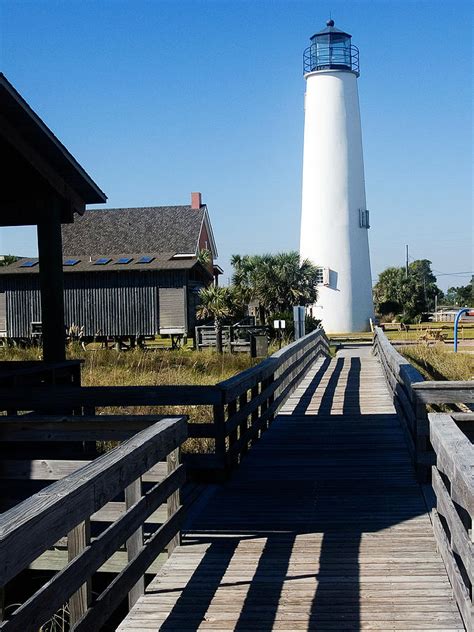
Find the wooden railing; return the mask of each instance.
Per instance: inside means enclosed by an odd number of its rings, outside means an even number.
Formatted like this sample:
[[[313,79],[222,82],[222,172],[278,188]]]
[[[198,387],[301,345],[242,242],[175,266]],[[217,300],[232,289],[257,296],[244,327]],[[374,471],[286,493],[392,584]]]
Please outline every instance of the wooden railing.
[[[252,444],[270,425],[278,410],[303,377],[310,366],[319,355],[329,355],[329,343],[322,329],[313,332],[285,347],[257,365],[219,384],[218,387],[221,393],[221,400],[214,408],[214,422],[216,429],[216,452],[226,468],[236,466]]]
[[[268,326],[252,325],[237,324],[239,325],[227,326],[222,327],[222,345],[223,349],[233,352],[251,352],[251,334],[268,335]],[[203,325],[195,327],[195,344],[197,350],[216,347],[216,332],[214,326]]]
[[[315,358],[321,355],[327,355],[329,347],[324,331],[320,329],[309,334],[279,351],[255,366],[213,386],[158,386],[90,387],[73,388],[67,387],[30,387],[27,392],[13,388],[0,390],[0,407],[5,410],[18,409],[21,401],[21,411],[46,411],[50,414],[56,409],[78,411],[84,415],[94,415],[96,409],[110,407],[213,406],[213,421],[205,423],[195,423],[191,416],[188,427],[188,437],[212,440],[214,447],[213,451],[188,453],[184,456],[189,472],[196,475],[203,475],[207,472],[213,478],[225,476],[252,444],[270,424],[285,399],[296,387]],[[127,416],[123,415],[115,430],[118,437],[127,424]],[[80,436],[80,417],[69,426]],[[108,422],[102,416],[97,418],[100,424]],[[135,418],[134,424],[146,423]]]
[[[179,464],[178,448],[187,437],[187,426],[185,417],[160,419],[114,449],[27,499],[3,514],[0,520],[0,587],[4,586],[62,538],[67,535],[69,563],[9,616],[0,626],[0,630],[11,631],[38,629],[69,601],[71,629],[84,632],[100,628],[128,594],[131,606],[144,591],[143,576],[156,557],[168,545],[169,551],[177,544],[183,519],[183,509],[180,504],[179,491],[185,479],[184,466]],[[97,598],[91,599],[91,577],[125,542],[129,562]],[[121,493],[125,493],[125,512],[91,541],[89,530],[90,518]],[[168,518],[144,543],[143,526],[148,517],[164,503],[168,504]],[[142,494],[141,479],[148,471],[164,458],[168,464],[168,475]],[[33,432],[40,432],[39,423],[32,420]],[[26,418],[20,422],[27,429],[29,424]],[[88,423],[82,419],[83,429]]]
[[[201,325],[195,327],[195,345],[197,350],[199,351],[206,348],[216,348],[216,331],[214,325]],[[222,326],[221,330],[222,342],[223,348],[228,348],[231,340],[231,326]]]
[[[375,327],[373,351],[380,359],[388,385],[392,393],[395,406],[403,427],[411,455],[416,467],[418,479],[422,482],[429,482],[431,470],[435,457],[430,441],[430,434],[427,405],[432,404],[449,404],[474,403],[474,381],[425,381],[423,376],[402,356],[397,352],[381,329]]]
[[[432,484],[436,499],[436,507],[432,512],[432,521],[438,548],[443,558],[457,604],[468,632],[472,632],[473,628],[472,590],[474,582],[474,548],[473,544],[474,492],[474,448],[469,438],[464,434],[450,415],[431,413],[429,417],[430,435],[431,444],[436,455],[436,463],[432,469]],[[462,422],[464,418],[469,424],[473,424],[472,415],[456,415],[456,419]]]
[[[80,386],[81,380],[81,375],[80,371],[82,360],[70,360],[62,362],[20,361],[0,361],[0,362],[0,386],[36,385],[45,384],[56,384]]]

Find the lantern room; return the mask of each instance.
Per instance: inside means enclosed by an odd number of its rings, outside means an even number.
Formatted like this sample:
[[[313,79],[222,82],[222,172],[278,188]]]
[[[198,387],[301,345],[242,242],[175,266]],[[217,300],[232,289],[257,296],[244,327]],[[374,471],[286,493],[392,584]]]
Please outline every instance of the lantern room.
[[[304,52],[304,74],[324,70],[343,70],[353,72],[358,76],[359,74],[359,49],[351,44],[351,35],[339,29],[334,26],[334,21],[331,19],[326,22],[327,27],[310,38],[311,44]]]

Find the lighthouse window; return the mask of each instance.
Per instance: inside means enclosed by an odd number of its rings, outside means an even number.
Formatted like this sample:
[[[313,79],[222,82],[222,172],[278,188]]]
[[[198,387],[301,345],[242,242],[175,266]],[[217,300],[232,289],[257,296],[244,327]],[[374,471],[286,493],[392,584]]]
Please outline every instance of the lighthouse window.
[[[365,228],[370,228],[369,213],[369,211],[364,209],[359,209],[359,223],[360,227]]]
[[[329,268],[325,267],[319,267],[317,268],[316,277],[316,283],[319,285],[323,285],[328,286],[329,284]]]

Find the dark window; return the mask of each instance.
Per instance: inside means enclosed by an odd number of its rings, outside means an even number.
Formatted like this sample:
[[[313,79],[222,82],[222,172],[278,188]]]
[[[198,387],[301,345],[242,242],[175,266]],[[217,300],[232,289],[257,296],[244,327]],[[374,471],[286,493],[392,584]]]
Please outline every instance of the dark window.
[[[67,266],[73,266],[80,262],[80,260],[78,259],[69,259],[65,261],[64,260],[64,265]]]
[[[117,260],[115,263],[120,264],[127,264],[131,262],[132,260],[132,258],[126,257],[122,257],[118,259]]]
[[[112,260],[109,258],[98,258],[94,263],[94,265],[104,265],[110,262]]]
[[[38,260],[29,260],[31,261],[26,261],[21,264],[20,263],[20,267],[32,267],[38,264]]]
[[[146,263],[151,263],[154,259],[154,257],[150,256],[142,256],[137,262],[137,263],[148,264]]]

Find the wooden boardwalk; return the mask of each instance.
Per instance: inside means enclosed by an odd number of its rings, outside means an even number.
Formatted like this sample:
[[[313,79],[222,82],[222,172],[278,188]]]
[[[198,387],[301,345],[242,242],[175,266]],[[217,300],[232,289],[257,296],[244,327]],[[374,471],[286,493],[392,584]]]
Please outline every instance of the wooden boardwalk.
[[[182,546],[177,548],[119,628],[120,632],[160,630],[182,632],[197,630],[241,631],[300,630],[405,630],[464,630],[441,558],[437,552],[431,524],[419,485],[415,481],[406,446],[378,361],[372,356],[370,348],[346,348],[331,360],[318,360],[285,405],[267,433],[254,445],[229,483],[215,492],[184,534]]]

